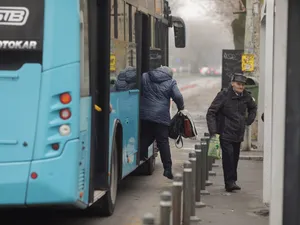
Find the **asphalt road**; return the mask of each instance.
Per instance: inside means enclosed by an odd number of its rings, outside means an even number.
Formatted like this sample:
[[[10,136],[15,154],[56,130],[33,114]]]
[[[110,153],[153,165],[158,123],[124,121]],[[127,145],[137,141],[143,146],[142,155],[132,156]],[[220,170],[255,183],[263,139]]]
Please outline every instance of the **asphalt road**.
[[[158,156],[156,170],[152,176],[130,176],[121,182],[118,195],[117,204],[114,215],[108,218],[102,218],[92,217],[84,212],[72,210],[67,211],[55,210],[25,210],[27,209],[6,211],[0,210],[0,214],[3,225],[36,225],[86,225],[136,225],[141,224],[141,218],[146,212],[150,212],[157,216],[159,213],[159,196],[162,191],[169,190],[171,186],[171,182],[162,176],[163,170],[162,165]],[[205,86],[206,82],[210,82],[212,78],[202,77],[199,75],[187,75],[183,76],[176,76],[179,86],[184,86],[200,79],[204,85],[201,89],[197,89],[197,93],[185,100],[186,107],[190,112],[194,119],[200,134],[206,131],[206,127],[204,117],[207,108],[216,93],[219,89],[218,85],[213,87]],[[182,164],[187,158],[187,152],[175,148],[172,141],[173,166],[174,172],[182,172]],[[185,142],[185,147],[191,147],[197,142],[189,140]],[[216,77],[218,83],[220,83],[220,79]]]
[[[178,74],[176,73],[175,72],[174,77],[177,81],[179,86],[183,86],[187,85],[192,82],[194,82],[198,80],[203,80],[204,82],[209,79],[220,79],[220,76],[209,76],[201,75],[200,73],[190,74],[186,73],[182,73]]]

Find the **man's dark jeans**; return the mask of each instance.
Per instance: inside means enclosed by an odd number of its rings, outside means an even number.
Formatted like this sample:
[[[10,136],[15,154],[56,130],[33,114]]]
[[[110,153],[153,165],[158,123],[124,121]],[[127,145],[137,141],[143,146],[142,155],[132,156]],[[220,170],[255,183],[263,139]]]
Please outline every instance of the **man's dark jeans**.
[[[229,184],[237,181],[237,170],[240,152],[240,148],[241,144],[240,142],[231,142],[226,140],[220,139],[220,143],[222,151],[222,159],[224,178],[225,184]]]
[[[140,135],[141,141],[141,159],[143,158],[147,158],[148,156],[148,149],[151,144],[156,140],[158,149],[159,149],[162,162],[165,170],[167,169],[171,169],[172,168],[172,164],[170,148],[169,143],[169,128],[167,125],[159,124],[154,122],[143,120],[141,120],[141,137]]]

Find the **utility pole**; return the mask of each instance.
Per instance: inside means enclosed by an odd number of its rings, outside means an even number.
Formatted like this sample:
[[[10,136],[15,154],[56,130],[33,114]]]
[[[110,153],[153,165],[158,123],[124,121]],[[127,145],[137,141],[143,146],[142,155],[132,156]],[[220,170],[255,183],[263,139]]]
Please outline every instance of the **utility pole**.
[[[260,0],[246,0],[246,19],[245,32],[244,53],[247,54],[253,54],[254,56],[254,70],[250,72],[244,72],[244,76],[249,76],[257,78],[259,78],[259,64],[260,42],[260,10],[261,12],[260,5]],[[250,126],[246,128],[244,140],[242,147],[243,152],[244,151],[250,151],[251,149],[252,135],[252,130]],[[253,125],[253,126],[257,128],[257,121],[256,119]]]

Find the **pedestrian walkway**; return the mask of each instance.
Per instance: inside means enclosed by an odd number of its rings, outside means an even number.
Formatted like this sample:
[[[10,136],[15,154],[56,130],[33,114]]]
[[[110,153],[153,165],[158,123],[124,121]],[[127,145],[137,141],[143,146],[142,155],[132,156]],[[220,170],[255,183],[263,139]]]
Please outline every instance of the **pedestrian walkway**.
[[[202,196],[202,201],[208,205],[204,208],[196,209],[196,214],[201,220],[200,224],[219,225],[241,225],[239,224],[248,225],[268,225],[268,210],[262,202],[263,174],[263,162],[254,160],[241,160],[239,164],[238,173],[238,183],[242,188],[242,190],[235,193],[229,193],[225,192],[224,187],[223,174],[221,161],[219,160],[215,162],[220,166],[212,169],[216,172],[216,176],[210,176],[210,180],[214,184],[206,188],[210,193],[210,195]],[[173,148],[174,172],[182,173],[182,164],[188,157],[188,151],[184,151],[179,149]],[[169,186],[166,190],[172,186],[170,181]]]
[[[239,178],[238,184],[242,186],[242,190],[236,193],[226,193],[224,190],[223,174],[221,168],[213,168],[216,173],[216,177],[210,177],[210,179],[213,183],[213,185],[207,188],[211,195],[202,197],[203,202],[207,203],[207,207],[202,209],[197,210],[197,215],[203,222],[203,224],[218,225],[230,224],[231,225],[268,225],[268,217],[258,215],[266,209],[262,201],[262,162],[256,161],[240,161],[238,173]]]

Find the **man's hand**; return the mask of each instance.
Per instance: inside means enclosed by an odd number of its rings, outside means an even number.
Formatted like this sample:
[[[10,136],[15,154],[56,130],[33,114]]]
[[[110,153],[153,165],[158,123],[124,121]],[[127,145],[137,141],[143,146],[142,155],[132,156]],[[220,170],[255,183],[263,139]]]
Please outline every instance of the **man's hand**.
[[[210,138],[213,139],[218,139],[219,137],[219,135],[217,134],[213,134],[213,136],[212,134]]]
[[[110,106],[110,113],[111,113],[113,109],[111,103]]]

